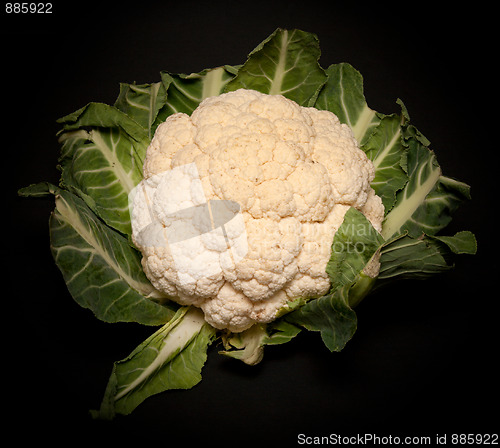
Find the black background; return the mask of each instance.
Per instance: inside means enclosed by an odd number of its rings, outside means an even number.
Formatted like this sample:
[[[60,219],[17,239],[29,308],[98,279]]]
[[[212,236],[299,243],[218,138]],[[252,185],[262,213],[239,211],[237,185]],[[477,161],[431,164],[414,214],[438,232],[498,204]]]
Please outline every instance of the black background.
[[[411,436],[445,434],[498,432],[498,407],[497,257],[491,259],[497,247],[497,120],[493,112],[498,84],[490,11],[476,2],[471,9],[413,2],[398,6],[395,2],[360,4],[292,0],[284,3],[269,1],[218,2],[53,2],[52,15],[2,14],[2,159],[6,204],[2,211],[5,252],[2,325],[3,408],[8,412],[7,428],[15,431],[17,440],[111,442],[203,443],[296,446],[299,433],[312,436],[365,434]],[[316,333],[303,333],[287,345],[267,348],[263,362],[252,368],[217,354],[218,346],[211,347],[201,383],[189,391],[171,391],[149,398],[130,415],[110,422],[92,421],[87,410],[98,408],[114,361],[125,357],[154,330],[134,324],[104,324],[73,302],[50,255],[47,224],[54,200],[17,198],[16,189],[38,181],[58,182],[56,120],[93,100],[112,104],[118,94],[118,82],[158,82],[160,70],[185,74],[224,64],[241,64],[252,49],[278,27],[298,28],[318,34],[322,51],[321,66],[348,61],[364,75],[366,100],[373,109],[386,113],[398,112],[397,97],[404,100],[414,124],[429,138],[445,174],[471,184],[473,200],[459,209],[447,233],[469,228],[476,234],[480,248],[477,256],[460,256],[455,270],[429,281],[400,283],[372,295],[358,307],[358,331],[342,353],[329,353]]]

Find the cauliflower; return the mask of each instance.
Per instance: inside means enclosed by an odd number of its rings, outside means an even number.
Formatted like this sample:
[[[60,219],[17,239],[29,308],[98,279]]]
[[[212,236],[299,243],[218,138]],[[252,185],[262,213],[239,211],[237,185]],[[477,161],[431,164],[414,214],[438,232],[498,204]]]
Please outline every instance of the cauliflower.
[[[208,323],[218,329],[240,332],[257,323],[266,323],[275,319],[278,312],[288,301],[298,298],[317,298],[329,292],[330,281],[325,269],[330,257],[333,238],[349,208],[354,207],[363,213],[380,233],[384,212],[382,202],[369,185],[374,177],[374,166],[359,147],[350,129],[332,113],[302,106],[280,95],[268,95],[251,90],[242,89],[205,99],[190,116],[180,113],[172,115],[158,127],[147,151],[143,169],[144,178],[135,190],[131,200],[132,240],[141,252],[144,271],[155,288],[176,302],[201,308]],[[379,262],[375,256],[365,271],[373,277],[378,274]]]

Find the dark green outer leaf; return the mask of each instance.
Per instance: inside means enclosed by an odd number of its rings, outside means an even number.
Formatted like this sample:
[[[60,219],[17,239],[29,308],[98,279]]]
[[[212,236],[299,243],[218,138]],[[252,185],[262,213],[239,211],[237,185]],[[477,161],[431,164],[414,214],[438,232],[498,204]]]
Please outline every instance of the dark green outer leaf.
[[[185,74],[172,74],[164,72],[161,75],[164,83],[169,82],[168,93],[168,99],[165,106],[160,112],[160,116],[162,120],[175,113],[185,113],[189,115],[194,111],[203,100],[209,97],[220,95],[224,90],[227,84],[234,76],[235,68],[226,66],[203,70],[199,73]]]
[[[313,34],[304,32],[296,29],[292,30],[277,29],[274,33],[256,47],[249,55],[248,59],[239,70],[237,76],[226,86],[226,91],[232,91],[242,88],[255,90],[265,94],[278,95],[283,95],[303,106],[308,106],[313,104],[321,87],[326,80],[325,73],[318,63],[320,52],[318,38]]]
[[[136,148],[139,157],[143,162],[146,147],[149,142],[148,136],[143,127],[125,113],[114,107],[103,103],[92,102],[80,109],[56,121],[63,124],[63,129],[60,133],[78,129],[82,127],[88,126],[109,128],[112,127],[119,127],[133,139],[137,143]]]
[[[336,289],[353,283],[358,275],[364,268],[379,248],[383,245],[384,241],[365,216],[355,208],[351,207],[344,216],[344,220],[334,237],[332,248],[331,257],[326,267],[326,271],[330,278],[332,284],[332,288]]]
[[[152,286],[142,271],[139,253],[131,247],[127,239],[101,222],[80,198],[68,192],[48,184],[38,184],[22,190],[24,196],[39,196],[50,193],[56,196],[56,208],[51,216],[49,225],[52,253],[73,298],[80,306],[90,309],[98,318],[106,322],[136,322],[146,325],[162,325],[174,315],[173,309],[156,302],[165,299]]]
[[[89,207],[110,226],[127,235],[131,235],[131,226],[129,210],[129,194],[142,178],[142,167],[137,164],[134,145],[130,138],[121,128],[98,128],[87,131],[82,130],[65,133],[63,141],[61,162],[61,186],[73,192],[85,200]]]
[[[408,180],[408,177],[401,164],[404,155],[406,150],[402,143],[401,118],[395,114],[382,118],[379,124],[374,130],[361,148],[373,163],[375,168],[375,177],[372,182],[371,186],[382,200],[386,214],[391,210],[395,202],[397,192],[403,188]]]
[[[332,351],[340,351],[355,333],[357,326],[356,314],[351,307],[349,294],[366,265],[383,244],[384,240],[362,213],[352,207],[347,211],[343,222],[334,237],[331,258],[326,269],[331,279],[332,289],[328,295],[310,301],[285,317],[285,320],[293,324],[302,326],[311,331],[319,331],[326,346]],[[365,285],[371,289],[371,281]],[[361,293],[356,290],[356,297]]]
[[[357,318],[355,313],[349,305],[349,290],[352,285],[347,285],[336,290],[335,292],[309,302],[286,317],[285,320],[293,324],[301,326],[311,331],[319,331],[323,341],[330,351],[340,351],[353,336],[357,328]]]
[[[455,254],[467,254],[471,255],[477,253],[477,242],[475,236],[472,232],[468,231],[461,231],[452,236],[429,236],[428,238],[432,240],[441,242],[445,245]]]
[[[346,124],[352,129],[354,136],[362,146],[370,136],[374,129],[378,126],[380,119],[374,110],[369,108],[366,102],[363,91],[363,79],[360,73],[349,64],[344,63],[330,65],[326,71],[327,77],[326,85],[322,88],[314,105],[317,109],[327,110],[335,114],[341,122]]]
[[[60,185],[81,197],[93,211],[109,225],[124,234],[130,235],[131,229],[129,212],[128,195],[142,178],[142,166],[149,140],[148,131],[119,109],[100,103],[91,103],[83,108],[59,120],[64,125],[60,135],[62,146],[60,162],[62,172]]]
[[[468,185],[443,176],[435,155],[426,145],[428,141],[412,126],[405,126],[403,130],[404,142],[407,149],[401,163],[408,175],[408,181],[402,190],[397,193],[395,205],[386,216],[383,224],[382,235],[386,240],[395,235],[407,233],[413,237],[418,237],[424,234],[434,235],[447,226],[451,219],[452,214],[463,200],[470,198]]]
[[[416,239],[406,235],[400,237],[384,247],[381,252],[381,267],[378,281],[384,283],[390,280],[409,278],[417,278],[424,279],[448,270],[453,267],[453,254],[475,254],[477,249],[476,239],[472,233],[467,231],[463,231],[451,236],[426,236]]]
[[[158,114],[162,107],[166,104],[167,98],[167,87],[162,81],[150,84],[140,84],[142,85],[121,83],[119,95],[115,103],[115,107],[123,112],[144,128],[150,141],[153,137],[156,127],[155,125]]]
[[[142,402],[150,396],[171,389],[189,389],[201,380],[201,371],[207,357],[207,348],[213,340],[215,335],[215,329],[208,325],[204,320],[202,312],[195,308],[184,307],[179,309],[173,318],[134,350],[129,356],[115,364],[99,411],[94,411],[92,416],[110,420],[116,413],[123,414],[129,414]]]

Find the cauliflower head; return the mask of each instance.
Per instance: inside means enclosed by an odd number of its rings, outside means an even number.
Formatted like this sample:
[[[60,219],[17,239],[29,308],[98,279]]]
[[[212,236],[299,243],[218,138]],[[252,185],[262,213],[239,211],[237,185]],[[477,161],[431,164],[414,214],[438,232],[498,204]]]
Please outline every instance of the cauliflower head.
[[[143,170],[144,177],[131,198],[132,240],[141,252],[144,271],[155,288],[176,302],[201,308],[207,322],[216,328],[239,333],[257,323],[266,323],[275,319],[278,312],[290,299],[320,297],[329,291],[330,281],[325,269],[330,257],[333,238],[349,208],[354,206],[367,217],[376,230],[380,231],[384,213],[382,202],[369,185],[374,177],[374,166],[360,148],[350,129],[331,112],[302,106],[280,95],[268,95],[251,90],[241,89],[203,100],[193,114],[176,113],[159,125],[147,150]],[[375,257],[365,271],[372,276],[378,275],[379,262]]]

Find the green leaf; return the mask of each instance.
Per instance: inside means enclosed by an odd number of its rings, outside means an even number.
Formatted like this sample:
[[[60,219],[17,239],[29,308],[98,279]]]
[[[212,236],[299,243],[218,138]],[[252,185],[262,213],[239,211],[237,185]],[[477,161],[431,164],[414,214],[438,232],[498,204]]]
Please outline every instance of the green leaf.
[[[402,164],[408,175],[408,181],[404,188],[397,193],[395,205],[386,216],[383,224],[382,235],[385,239],[406,232],[413,237],[419,237],[423,233],[434,235],[449,224],[452,214],[464,199],[470,199],[469,186],[463,183],[442,175],[441,169],[433,152],[425,145],[429,143],[413,126],[403,129],[404,143],[407,149]]]
[[[469,231],[462,231],[457,233],[453,236],[439,236],[427,237],[429,238],[444,243],[453,253],[458,254],[467,254],[472,255],[477,252],[477,242],[475,237],[473,233]]]
[[[202,312],[196,308],[190,307],[184,307],[179,309],[173,318],[134,350],[129,356],[115,364],[99,411],[94,411],[92,416],[110,420],[116,413],[123,414],[130,414],[139,404],[152,395],[171,389],[189,389],[198,383],[201,379],[201,371],[207,356],[207,348],[214,338],[215,330],[205,322]]]
[[[363,269],[385,242],[364,215],[352,206],[344,216],[344,221],[336,233],[333,240],[331,257],[326,267],[326,271],[330,277],[332,285],[330,293],[322,297],[310,301],[296,310],[285,316],[285,320],[293,324],[302,326],[311,331],[319,331],[326,346],[332,351],[340,351],[355,333],[357,326],[357,318],[353,310],[350,296],[353,295],[352,303],[358,303],[373,286],[372,278],[366,281],[367,276],[362,274]]]
[[[162,71],[163,84],[168,84],[168,99],[164,108],[161,110],[160,115],[163,121],[170,115],[181,112],[190,115],[198,106],[203,100],[209,97],[220,95],[224,90],[227,84],[234,76],[236,68],[227,66],[204,70],[198,73],[187,74],[170,74]]]
[[[439,250],[439,246],[430,244],[428,240],[420,239],[416,239],[406,235],[396,240],[383,249],[381,253],[381,269],[378,277],[379,281],[398,278],[426,278],[449,269],[448,264]]]
[[[330,278],[332,284],[332,288],[336,289],[353,283],[358,275],[364,268],[376,252],[383,245],[384,240],[362,213],[352,207],[345,214],[343,223],[335,234],[332,245],[331,257],[326,266],[326,271]]]
[[[363,79],[361,74],[349,64],[344,63],[330,65],[326,71],[327,76],[327,80],[324,86],[320,92],[314,107],[324,110],[328,110],[334,113],[342,123],[346,124],[352,129],[354,136],[361,146],[363,145],[380,122],[380,119],[376,112],[369,108],[366,102],[363,91]]]
[[[264,347],[267,345],[279,345],[288,342],[301,332],[300,328],[283,319],[278,319],[266,325],[262,325],[256,324],[241,333],[230,334],[224,338],[224,345],[226,350],[218,352],[221,354],[240,360],[249,365],[255,365],[262,361],[264,353]]]
[[[220,354],[236,359],[240,360],[246,364],[251,365],[256,365],[261,361],[263,357],[265,341],[267,337],[265,326],[257,324],[240,333],[230,333],[224,340],[225,350],[218,352]]]
[[[41,198],[46,197],[50,194],[55,194],[59,189],[51,184],[46,182],[39,182],[41,183],[32,184],[26,187],[20,188],[18,191],[18,195],[22,197]]]
[[[146,148],[149,142],[148,135],[144,128],[125,113],[115,107],[102,103],[91,102],[82,108],[57,120],[57,122],[63,124],[63,130],[58,134],[88,126],[110,128],[119,127],[134,140],[135,144],[134,146],[142,163],[144,157]]]
[[[154,289],[142,271],[140,254],[130,246],[126,238],[102,223],[79,197],[49,184],[39,184],[24,189],[20,192],[25,196],[40,196],[45,189],[46,194],[54,194],[56,207],[50,218],[49,227],[52,253],[55,261],[61,272],[68,288],[75,301],[81,306],[89,309],[100,319],[106,322],[136,322],[146,325],[161,325],[170,319],[174,313],[172,309],[159,303],[165,298]]]
[[[255,90],[265,94],[282,95],[304,106],[313,105],[318,92],[326,79],[325,74],[318,62],[320,55],[319,43],[316,35],[295,29],[291,30],[277,29],[274,33],[258,45],[249,55],[247,60],[239,70],[237,76],[226,86],[226,91],[232,91],[242,88]]]
[[[298,327],[288,322],[284,319],[279,319],[267,325],[267,336],[264,341],[264,345],[280,345],[288,342],[300,333],[301,329]]]
[[[142,178],[142,166],[137,163],[134,144],[130,137],[119,127],[112,128],[96,128],[88,131],[83,130],[68,132],[62,135],[61,176],[61,185],[83,198],[92,210],[110,226],[127,235],[131,235],[131,226],[129,210],[129,194]]]
[[[434,237],[426,236],[417,239],[406,235],[400,237],[383,248],[381,252],[381,266],[378,279],[383,282],[389,280],[408,278],[424,279],[448,270],[453,267],[453,254],[476,254],[477,246],[474,235],[466,230],[451,236]]]
[[[405,148],[402,143],[401,118],[397,115],[390,115],[382,118],[378,126],[374,129],[372,133],[361,148],[373,163],[375,168],[375,177],[371,184],[376,193],[382,200],[386,215],[392,208],[396,199],[396,193],[403,188],[408,180],[408,176],[400,164],[405,153]]]
[[[276,320],[266,325],[255,325],[245,332],[224,335],[225,354],[252,365],[262,360],[264,346],[287,343],[303,329],[319,332],[329,351],[340,351],[351,338],[357,329],[357,318],[353,309],[376,285],[401,278],[424,278],[452,268],[454,254],[474,254],[478,247],[471,232],[460,232],[452,236],[437,235],[448,223],[461,201],[470,197],[469,185],[444,176],[427,139],[411,124],[406,106],[399,100],[402,114],[385,116],[374,111],[365,102],[362,75],[347,63],[330,65],[325,73],[319,64],[320,50],[316,35],[298,30],[278,29],[251,52],[243,66],[223,66],[187,75],[161,72],[161,81],[150,84],[122,84],[114,106],[93,102],[61,119],[61,188],[45,183],[32,185],[19,191],[20,195],[37,197],[53,193],[56,207],[50,219],[51,251],[71,294],[78,303],[106,322],[124,321],[163,326],[126,358],[115,363],[100,410],[92,412],[96,417],[111,418],[116,414],[129,414],[147,397],[165,390],[192,387],[200,381],[208,345],[216,338],[216,330],[206,323],[200,310],[169,303],[151,284],[142,270],[141,255],[130,243],[130,223],[127,195],[140,180],[146,149],[158,125],[174,112],[190,113],[206,98],[242,88],[253,89],[268,94],[280,94],[302,105],[332,111],[348,126],[375,167],[373,187],[384,203],[386,213],[382,234],[378,234],[364,216],[354,208],[349,209],[333,240],[331,258],[327,266],[332,286],[328,294],[315,300],[296,298],[283,307]],[[378,252],[381,256],[380,276],[375,280],[362,271]]]
[[[142,180],[142,168],[147,146],[149,142],[148,131],[119,109],[100,103],[89,103],[88,105],[58,120],[64,127],[59,133],[59,139],[62,144],[60,161],[61,167],[61,186],[82,197],[90,208],[110,226],[125,234],[130,235],[131,229],[128,205],[128,194]]]
[[[286,316],[285,320],[293,324],[302,326],[310,331],[319,331],[324,343],[330,351],[341,351],[354,334],[357,328],[357,318],[355,313],[349,305],[349,292],[351,285],[347,284],[331,293],[318,299],[312,300],[302,307]]]
[[[151,141],[156,127],[155,125],[158,114],[161,109],[167,102],[167,88],[163,82],[157,82],[155,83],[138,85],[134,84],[120,83],[120,92],[114,106],[134,120],[144,128],[147,135]]]

